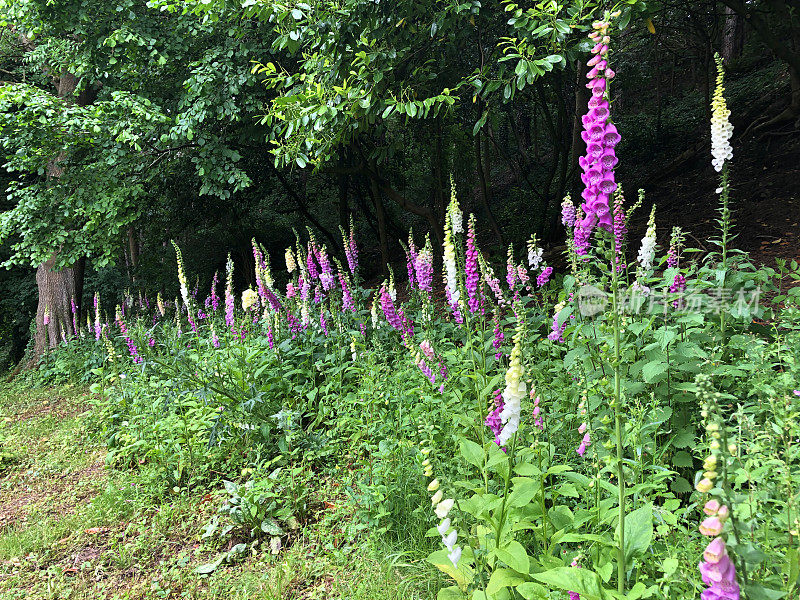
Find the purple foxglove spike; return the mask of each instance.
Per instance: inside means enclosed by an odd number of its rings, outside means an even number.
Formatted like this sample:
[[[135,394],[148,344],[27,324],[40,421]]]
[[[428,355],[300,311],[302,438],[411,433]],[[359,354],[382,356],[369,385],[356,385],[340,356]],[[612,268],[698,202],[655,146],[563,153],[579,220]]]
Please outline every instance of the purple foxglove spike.
[[[589,138],[594,141],[602,140],[606,134],[606,128],[599,124],[594,124],[588,131]]]

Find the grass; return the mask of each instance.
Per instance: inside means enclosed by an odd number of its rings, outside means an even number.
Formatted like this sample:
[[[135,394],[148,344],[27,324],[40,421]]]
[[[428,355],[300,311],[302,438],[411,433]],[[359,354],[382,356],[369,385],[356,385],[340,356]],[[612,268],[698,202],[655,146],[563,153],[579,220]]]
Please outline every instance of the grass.
[[[174,491],[165,489],[146,465],[132,471],[106,467],[100,428],[93,416],[90,395],[85,387],[68,385],[50,389],[0,386],[0,599],[98,599],[179,598],[277,600],[420,600],[434,598],[441,579],[423,560],[423,555],[397,552],[355,520],[353,509],[341,494],[293,539],[274,555],[268,543],[249,543],[246,551],[233,562],[223,563],[210,575],[195,574],[196,567],[213,561],[241,539],[202,539],[203,527],[224,502],[221,490]],[[318,495],[338,493],[321,481]]]

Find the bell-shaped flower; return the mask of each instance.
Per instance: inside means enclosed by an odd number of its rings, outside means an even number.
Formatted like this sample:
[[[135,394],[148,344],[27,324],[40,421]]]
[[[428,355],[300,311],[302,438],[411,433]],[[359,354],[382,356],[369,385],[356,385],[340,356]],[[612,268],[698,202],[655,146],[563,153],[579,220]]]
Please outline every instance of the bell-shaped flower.
[[[440,535],[445,536],[451,525],[451,521],[449,518],[445,518],[437,527],[437,531],[438,531]]]
[[[447,516],[454,505],[454,499],[448,498],[438,503],[435,509],[435,513],[438,518],[443,519]]]

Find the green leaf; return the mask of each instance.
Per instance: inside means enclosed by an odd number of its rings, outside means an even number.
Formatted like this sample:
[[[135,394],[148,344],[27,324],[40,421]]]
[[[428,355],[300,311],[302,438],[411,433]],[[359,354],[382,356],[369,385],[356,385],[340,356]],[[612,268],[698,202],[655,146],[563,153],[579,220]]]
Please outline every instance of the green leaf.
[[[781,591],[768,588],[759,584],[748,584],[744,586],[745,593],[748,600],[777,600],[786,596],[786,592]]]
[[[464,555],[459,563],[458,567],[454,567],[448,556],[447,550],[443,549],[433,552],[428,556],[427,561],[452,578],[461,589],[465,589],[467,584],[472,581],[474,574],[473,569],[468,565],[469,559],[468,553],[469,547],[464,551]]]
[[[626,561],[635,556],[643,554],[649,547],[652,541],[653,535],[653,508],[651,504],[647,504],[625,516],[625,530],[624,553]],[[615,537],[618,544],[620,531],[618,525],[616,530]]]
[[[667,363],[663,361],[658,360],[652,361],[644,365],[642,369],[642,376],[647,383],[651,383],[662,374],[666,372],[667,368]]]
[[[223,553],[213,562],[204,564],[197,567],[194,571],[195,574],[208,574],[212,573],[217,569],[224,559],[227,554]]]
[[[285,535],[285,531],[272,519],[267,519],[261,523],[261,529],[263,532],[273,536],[278,536]]]
[[[671,462],[673,466],[680,467],[689,467],[693,466],[694,462],[693,458],[688,452],[681,450],[676,453],[672,458]]]
[[[687,428],[679,431],[672,441],[672,445],[677,448],[683,448],[687,447],[694,446],[694,430]]]
[[[528,555],[522,544],[517,541],[513,541],[505,547],[496,549],[495,554],[499,559],[511,568],[520,573],[527,574],[530,567]]]
[[[526,582],[519,585],[515,588],[517,593],[518,593],[526,600],[543,600],[549,598],[549,593],[547,589],[539,583],[531,582]]]
[[[523,507],[530,503],[535,496],[540,493],[541,487],[540,481],[535,479],[524,477],[512,477],[513,487],[508,499],[509,505],[513,507]]]
[[[678,559],[671,557],[665,559],[662,563],[661,569],[665,576],[670,576],[676,572],[679,566],[679,562]]]
[[[559,567],[544,572],[532,575],[533,578],[549,586],[563,590],[577,592],[583,600],[605,600],[610,597],[597,574],[587,569],[572,567]]]
[[[672,491],[679,494],[683,494],[691,492],[693,488],[692,487],[688,480],[682,477],[677,477],[672,483],[670,487]]]
[[[525,582],[525,579],[512,570],[504,568],[494,569],[486,589],[486,594],[491,595],[497,594],[501,590],[508,587],[513,587],[521,583]]]
[[[477,443],[467,439],[462,439],[460,443],[460,451],[463,458],[470,464],[480,469],[483,469],[485,458],[485,453],[482,447]]]
[[[464,596],[460,590],[457,586],[451,586],[444,588],[440,589],[436,597],[437,600],[463,600]]]

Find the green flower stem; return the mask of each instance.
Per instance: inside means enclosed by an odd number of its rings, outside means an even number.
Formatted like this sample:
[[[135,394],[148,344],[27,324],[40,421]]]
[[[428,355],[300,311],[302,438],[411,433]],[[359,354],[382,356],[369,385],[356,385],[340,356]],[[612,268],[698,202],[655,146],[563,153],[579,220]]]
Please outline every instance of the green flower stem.
[[[616,459],[618,492],[619,546],[617,550],[618,560],[617,585],[619,594],[624,594],[626,587],[626,565],[624,549],[625,545],[625,486],[623,460],[623,446],[621,416],[621,402],[620,347],[621,343],[618,298],[618,274],[616,268],[612,268],[612,288],[614,344],[614,360],[613,364],[614,376],[614,425],[616,441]]]

